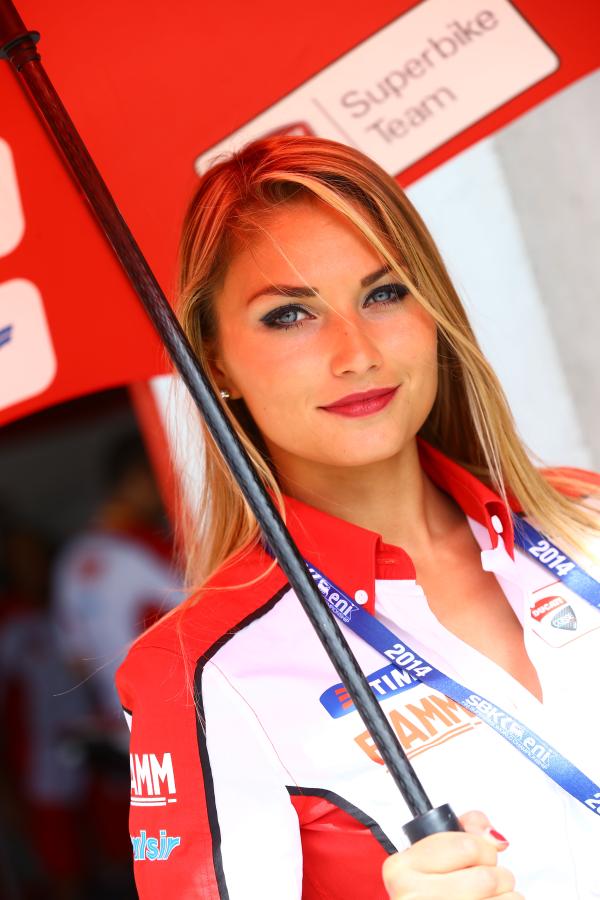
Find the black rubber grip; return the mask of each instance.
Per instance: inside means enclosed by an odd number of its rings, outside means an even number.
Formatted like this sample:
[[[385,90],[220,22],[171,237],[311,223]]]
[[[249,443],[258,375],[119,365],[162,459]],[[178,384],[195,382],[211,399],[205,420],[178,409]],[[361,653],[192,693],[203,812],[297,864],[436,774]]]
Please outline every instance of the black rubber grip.
[[[428,811],[402,826],[404,832],[411,844],[415,843],[419,840],[429,835],[441,832],[452,831],[464,831],[458,819],[449,804],[444,804]]]

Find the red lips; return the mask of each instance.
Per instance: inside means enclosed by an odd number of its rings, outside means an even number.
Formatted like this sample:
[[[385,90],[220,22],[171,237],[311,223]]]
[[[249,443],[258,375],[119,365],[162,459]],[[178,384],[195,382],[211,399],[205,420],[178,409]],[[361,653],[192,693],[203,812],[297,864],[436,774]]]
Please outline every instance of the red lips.
[[[319,407],[329,412],[347,416],[360,416],[369,415],[382,409],[391,401],[399,386],[394,386],[357,393],[347,395],[328,405]]]

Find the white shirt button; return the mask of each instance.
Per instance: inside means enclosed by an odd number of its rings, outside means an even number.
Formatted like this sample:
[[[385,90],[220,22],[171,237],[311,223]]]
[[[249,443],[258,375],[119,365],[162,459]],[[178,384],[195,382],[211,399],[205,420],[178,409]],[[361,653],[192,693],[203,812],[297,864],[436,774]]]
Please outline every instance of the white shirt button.
[[[355,592],[354,598],[356,602],[360,605],[365,605],[368,601],[368,593],[364,590],[360,589]]]
[[[492,515],[491,519],[491,523],[493,527],[497,534],[503,534],[503,527],[502,523],[500,519],[497,515]]]

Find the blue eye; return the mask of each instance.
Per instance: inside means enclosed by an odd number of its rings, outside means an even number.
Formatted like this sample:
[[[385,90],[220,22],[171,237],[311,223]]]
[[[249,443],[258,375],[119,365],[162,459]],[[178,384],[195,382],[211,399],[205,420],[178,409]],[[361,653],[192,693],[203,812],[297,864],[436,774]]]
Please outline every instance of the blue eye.
[[[383,285],[376,288],[365,298],[365,306],[369,300],[374,300],[376,305],[386,305],[396,303],[401,300],[409,293],[408,289],[405,285],[398,283]]]
[[[293,327],[298,327],[302,325],[304,320],[297,317],[301,314],[308,318],[313,318],[300,306],[293,304],[280,307],[270,312],[260,320],[268,327],[273,329],[286,330]]]

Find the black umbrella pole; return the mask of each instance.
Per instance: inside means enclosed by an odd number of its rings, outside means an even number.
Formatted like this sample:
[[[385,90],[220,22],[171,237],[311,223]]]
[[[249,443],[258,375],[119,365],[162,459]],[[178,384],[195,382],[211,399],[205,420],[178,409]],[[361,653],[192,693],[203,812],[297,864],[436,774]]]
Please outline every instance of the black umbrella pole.
[[[416,818],[403,827],[411,843],[431,832],[460,829],[460,824],[448,806],[434,809],[361,670],[332,614],[322,599],[295,544],[258,476],[251,461],[231,426],[174,314],[53,86],[46,75],[35,47],[40,34],[27,30],[10,0],[0,0],[0,57],[9,59],[40,116],[64,155],[77,185],[86,198],[129,278],[168,352],[206,422],[212,436],[233,473],[262,530],[267,541],[302,605],[411,812]]]

